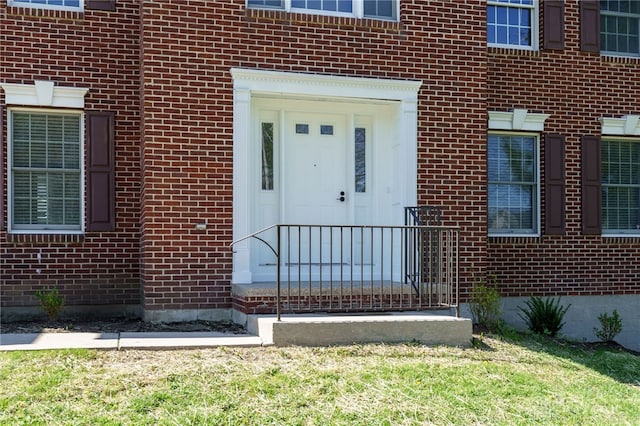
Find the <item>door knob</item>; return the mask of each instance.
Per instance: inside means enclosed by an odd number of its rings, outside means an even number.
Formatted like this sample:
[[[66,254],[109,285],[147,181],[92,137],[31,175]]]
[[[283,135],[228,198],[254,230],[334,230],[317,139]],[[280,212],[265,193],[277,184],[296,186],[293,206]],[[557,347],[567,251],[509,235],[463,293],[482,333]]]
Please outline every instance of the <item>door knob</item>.
[[[346,198],[345,197],[345,191],[341,191],[340,193],[340,197],[337,198],[338,201],[343,202],[344,202]]]

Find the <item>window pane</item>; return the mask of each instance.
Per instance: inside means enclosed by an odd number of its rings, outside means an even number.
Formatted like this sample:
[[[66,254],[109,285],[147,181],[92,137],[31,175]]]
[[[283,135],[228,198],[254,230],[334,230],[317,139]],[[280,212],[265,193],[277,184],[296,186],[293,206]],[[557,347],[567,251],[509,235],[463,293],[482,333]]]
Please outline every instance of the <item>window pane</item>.
[[[315,10],[341,12],[352,12],[352,0],[292,0],[292,8],[308,9]]]
[[[640,232],[640,142],[634,141],[621,141],[603,140],[601,148],[602,174],[602,214],[603,230],[611,232]]]
[[[273,156],[274,152],[273,141],[273,131],[274,127],[273,123],[262,123],[262,190],[274,190],[274,161]]]
[[[630,56],[640,56],[640,48],[639,44],[640,2],[636,1],[601,1],[601,30],[600,28],[601,47],[604,52],[608,52]]]
[[[491,44],[498,44],[512,46],[532,46],[533,41],[532,32],[532,15],[534,11],[533,3],[525,1],[498,1],[494,0],[487,5],[487,42]]]
[[[10,136],[12,143],[12,216],[12,224],[18,229],[79,229],[81,218],[81,193],[80,170],[82,157],[80,148],[81,128],[81,114],[34,113],[17,111],[12,113],[12,128]]]
[[[508,232],[531,233],[536,232],[536,222],[537,212],[536,199],[537,177],[536,138],[528,136],[489,135],[487,150],[488,190],[488,221],[490,231],[499,232]]]
[[[10,0],[9,3],[10,5],[23,6],[39,6],[37,5],[46,6],[51,6],[75,8],[80,8],[80,0]]]
[[[257,7],[278,8],[284,8],[284,0],[248,0],[248,6],[251,7]]]
[[[380,17],[394,19],[396,18],[396,0],[364,0],[364,15],[367,17]]]
[[[355,191],[358,193],[362,193],[366,192],[366,128],[356,128],[355,131]]]

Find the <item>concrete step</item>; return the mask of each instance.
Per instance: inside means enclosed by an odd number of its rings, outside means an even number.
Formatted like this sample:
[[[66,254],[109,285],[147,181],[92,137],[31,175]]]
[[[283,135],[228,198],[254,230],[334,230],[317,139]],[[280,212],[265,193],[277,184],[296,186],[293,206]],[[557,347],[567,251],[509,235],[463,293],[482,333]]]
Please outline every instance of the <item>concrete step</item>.
[[[414,341],[429,345],[446,345],[464,347],[471,346],[472,326],[471,320],[448,315],[429,312],[401,312],[397,313],[373,314],[301,314],[283,315],[278,322],[275,315],[247,315],[247,329],[249,333],[258,335],[265,345],[288,346],[294,345],[305,346],[318,346],[345,345],[357,343],[398,343]]]

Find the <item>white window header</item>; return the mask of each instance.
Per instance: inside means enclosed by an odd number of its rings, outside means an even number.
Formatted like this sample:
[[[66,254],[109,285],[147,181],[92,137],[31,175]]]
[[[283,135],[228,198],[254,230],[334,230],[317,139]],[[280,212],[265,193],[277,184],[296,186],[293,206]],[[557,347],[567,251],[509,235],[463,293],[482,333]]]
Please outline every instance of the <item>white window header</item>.
[[[544,131],[544,121],[550,116],[549,114],[533,113],[529,113],[527,109],[515,109],[511,112],[489,111],[489,118],[488,129],[493,130],[530,131],[540,132]]]
[[[37,80],[32,84],[1,83],[0,85],[4,90],[7,105],[17,105],[32,106],[51,107],[84,108],[84,98],[89,89],[85,88],[65,87],[55,86],[54,82],[50,81]]]
[[[640,115],[626,115],[619,118],[610,118],[604,117],[600,118],[601,126],[601,133],[604,135],[638,136],[640,136]]]

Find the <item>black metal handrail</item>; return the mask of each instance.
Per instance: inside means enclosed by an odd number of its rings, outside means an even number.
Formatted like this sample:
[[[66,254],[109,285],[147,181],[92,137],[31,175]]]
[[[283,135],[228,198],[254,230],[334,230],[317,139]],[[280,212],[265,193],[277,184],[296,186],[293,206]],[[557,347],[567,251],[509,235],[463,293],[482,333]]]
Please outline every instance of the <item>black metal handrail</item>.
[[[259,240],[269,248],[276,258],[276,312],[279,320],[283,310],[290,312],[353,312],[431,309],[438,308],[458,308],[458,269],[459,229],[454,227],[419,226],[320,225],[294,224],[278,224],[263,229],[235,241],[231,245],[252,238]],[[274,241],[260,235],[275,228],[277,232]],[[411,288],[407,287],[406,276],[411,276]]]

